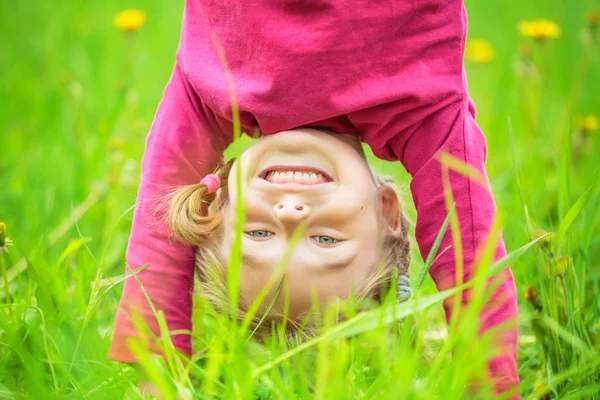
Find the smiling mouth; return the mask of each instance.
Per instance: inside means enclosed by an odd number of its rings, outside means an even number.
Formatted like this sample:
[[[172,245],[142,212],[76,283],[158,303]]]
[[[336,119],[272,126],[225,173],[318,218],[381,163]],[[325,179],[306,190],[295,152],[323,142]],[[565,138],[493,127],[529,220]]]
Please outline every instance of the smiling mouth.
[[[273,166],[265,170],[259,174],[260,178],[265,180],[270,183],[277,184],[290,184],[313,185],[328,183],[333,181],[331,177],[323,171],[309,167],[295,166]]]

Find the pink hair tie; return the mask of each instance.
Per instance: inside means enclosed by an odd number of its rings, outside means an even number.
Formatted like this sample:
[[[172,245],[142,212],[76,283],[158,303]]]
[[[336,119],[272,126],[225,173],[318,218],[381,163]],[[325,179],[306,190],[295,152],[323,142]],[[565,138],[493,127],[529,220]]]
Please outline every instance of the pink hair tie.
[[[220,187],[221,185],[221,180],[218,175],[213,174],[209,174],[204,177],[200,182],[200,184],[204,184],[207,188],[207,192],[208,194],[216,192]]]

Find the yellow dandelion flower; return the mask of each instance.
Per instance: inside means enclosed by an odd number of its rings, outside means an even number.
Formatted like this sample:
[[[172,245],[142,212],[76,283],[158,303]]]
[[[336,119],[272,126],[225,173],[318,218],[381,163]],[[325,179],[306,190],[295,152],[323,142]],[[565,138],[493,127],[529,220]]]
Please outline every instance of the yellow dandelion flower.
[[[587,115],[589,116],[584,117],[582,121],[581,126],[582,130],[586,132],[593,132],[597,130],[598,128],[598,120],[596,116],[592,115]]]
[[[113,21],[115,26],[120,30],[126,32],[134,32],[140,29],[144,25],[146,18],[146,13],[138,9],[127,9],[117,13]]]
[[[483,64],[488,63],[494,59],[495,53],[493,48],[490,42],[484,39],[472,39],[467,42],[465,53],[465,56],[468,61],[479,64]]]
[[[542,19],[531,21],[521,21],[519,24],[519,30],[522,35],[526,37],[532,38],[541,41],[551,38],[556,38],[560,36],[561,32],[560,27],[555,22],[548,20]]]
[[[12,240],[6,236],[6,226],[4,222],[0,222],[0,253],[5,252],[9,253],[8,252],[8,246],[12,246]]]

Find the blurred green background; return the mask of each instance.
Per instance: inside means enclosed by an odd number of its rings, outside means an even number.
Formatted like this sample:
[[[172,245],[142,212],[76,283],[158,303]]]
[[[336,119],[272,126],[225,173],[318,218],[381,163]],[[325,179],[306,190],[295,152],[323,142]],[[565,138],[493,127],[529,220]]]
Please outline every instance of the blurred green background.
[[[134,371],[106,360],[113,319],[123,285],[109,286],[122,272],[145,137],[172,68],[180,31],[183,1],[65,1],[55,2],[0,2],[0,220],[6,224],[6,235],[15,243],[0,255],[4,273],[0,287],[0,398],[120,398],[134,383]],[[599,1],[567,1],[466,0],[470,26],[466,65],[470,92],[477,105],[477,118],[489,142],[487,167],[502,218],[504,236],[509,252],[546,232],[553,233],[511,266],[517,283],[521,311],[520,368],[523,395],[533,398],[599,398],[600,300],[600,192],[598,186],[600,144],[597,119],[600,115]],[[441,378],[427,390],[418,386],[408,391],[385,392],[382,380],[378,396],[395,395],[408,398],[452,398],[462,391],[445,387]],[[127,7],[145,12],[145,23],[138,31],[125,33],[113,25],[116,14]],[[553,31],[543,24],[538,39],[524,36],[518,24],[542,18],[555,22],[561,35],[543,38]],[[262,381],[252,388],[255,398],[287,398],[283,383],[270,386]],[[381,170],[395,174],[408,196],[409,179],[400,166],[375,162]],[[348,399],[368,396],[371,382],[346,387]],[[430,311],[432,321],[427,328],[444,325],[439,305]],[[235,380],[224,371],[219,379],[227,385]],[[418,271],[424,263],[416,256],[412,271]],[[423,292],[433,294],[433,284],[428,281]],[[194,377],[200,382],[208,377],[197,370]],[[332,378],[328,391],[341,383]],[[418,382],[418,372],[405,378]],[[250,369],[252,362],[236,358]]]

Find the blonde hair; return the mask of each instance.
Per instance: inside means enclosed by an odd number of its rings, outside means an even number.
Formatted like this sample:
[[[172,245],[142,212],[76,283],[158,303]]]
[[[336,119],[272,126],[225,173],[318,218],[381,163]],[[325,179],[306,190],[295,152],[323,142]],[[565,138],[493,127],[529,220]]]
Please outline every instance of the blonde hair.
[[[227,182],[233,164],[232,160],[218,167],[214,172],[221,180],[222,184],[219,190],[211,194],[204,184],[199,183],[178,188],[168,198],[169,205],[168,222],[174,233],[181,240],[196,247],[195,263],[201,294],[217,311],[223,312],[228,309],[228,291],[226,283],[226,262],[221,255],[220,249],[223,241],[222,225],[224,217],[223,209],[228,200]],[[373,299],[380,302],[382,291],[389,287],[395,274],[408,277],[410,258],[409,221],[401,211],[401,231],[399,235],[388,235],[384,237],[378,267],[368,279],[355,287],[354,294],[355,299]],[[282,321],[294,332],[299,326],[299,321],[283,320],[283,316],[271,312],[260,327],[254,326],[260,337],[271,331],[270,321]],[[398,190],[392,178],[376,176],[371,170],[376,186],[390,186],[398,195]],[[251,303],[248,299],[239,298],[238,318],[243,319]],[[315,330],[310,324],[303,327],[302,334],[309,335]],[[259,323],[259,318],[255,316],[254,324]]]

